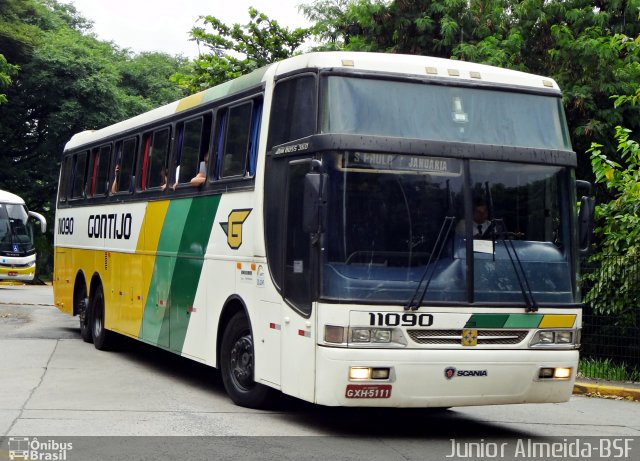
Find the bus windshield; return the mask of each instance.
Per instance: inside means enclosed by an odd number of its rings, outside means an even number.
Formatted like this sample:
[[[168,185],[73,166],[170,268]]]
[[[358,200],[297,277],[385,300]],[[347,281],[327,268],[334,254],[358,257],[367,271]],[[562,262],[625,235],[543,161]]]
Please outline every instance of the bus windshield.
[[[560,97],[476,88],[447,86],[421,83],[334,76],[324,78],[324,99],[321,126],[322,133],[360,134],[491,145],[512,146],[564,150],[571,150],[570,142]]]
[[[563,167],[480,161],[470,161],[470,179],[464,176],[463,160],[408,155],[347,152],[330,154],[324,158],[328,176],[327,228],[322,275],[322,296],[327,299],[351,302],[392,302],[406,305],[418,289],[425,289],[424,302],[498,302],[525,303],[515,264],[524,272],[536,303],[571,303],[575,301],[575,288],[571,277],[574,255],[572,233],[573,212],[568,209],[569,171]],[[487,209],[485,235],[468,238],[475,230],[473,207],[465,204],[465,196],[471,196],[476,207],[481,201]],[[467,246],[472,249],[473,261],[467,261]],[[465,184],[470,184],[472,190],[465,194]]]
[[[33,235],[32,228],[28,221],[28,214],[25,206],[20,204],[4,204],[0,203],[0,252],[11,253],[22,253],[31,250],[33,246]]]

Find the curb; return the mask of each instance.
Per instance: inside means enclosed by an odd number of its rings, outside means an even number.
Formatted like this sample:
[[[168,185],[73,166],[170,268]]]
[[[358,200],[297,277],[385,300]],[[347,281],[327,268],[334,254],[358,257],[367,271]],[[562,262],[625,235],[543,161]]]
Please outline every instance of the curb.
[[[605,385],[584,383],[574,383],[573,394],[582,395],[595,395],[619,397],[628,400],[640,401],[640,389],[627,387]]]

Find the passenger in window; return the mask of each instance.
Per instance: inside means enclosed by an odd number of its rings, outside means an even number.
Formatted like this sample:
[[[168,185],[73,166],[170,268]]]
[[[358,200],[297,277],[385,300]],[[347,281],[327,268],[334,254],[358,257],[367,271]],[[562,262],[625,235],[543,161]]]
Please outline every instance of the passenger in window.
[[[168,183],[167,169],[163,167],[160,173],[161,177],[161,185],[160,187],[161,191],[165,191],[166,188]]]
[[[114,177],[111,188],[111,194],[114,194],[118,192],[118,182],[120,169],[120,165],[116,164],[114,172]]]
[[[205,182],[206,178],[206,174],[208,159],[208,153],[206,153],[203,159],[199,164],[199,169],[197,174],[190,180],[190,184],[197,187],[201,186]]]

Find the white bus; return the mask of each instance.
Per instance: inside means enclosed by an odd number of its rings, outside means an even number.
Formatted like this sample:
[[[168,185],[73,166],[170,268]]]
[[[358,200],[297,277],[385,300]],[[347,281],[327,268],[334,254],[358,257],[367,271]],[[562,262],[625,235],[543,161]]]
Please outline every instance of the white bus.
[[[136,117],[99,130],[75,135],[64,148],[55,231],[55,303],[62,311],[79,316],[81,336],[99,349],[109,348],[116,332],[220,369],[227,394],[239,405],[258,407],[268,402],[273,390],[328,406],[425,407],[567,401],[577,372],[581,317],[580,292],[576,277],[579,252],[575,170],[577,158],[571,147],[558,86],[549,78],[464,62],[405,55],[331,52],[297,56]],[[483,238],[474,238],[477,216],[484,213]],[[590,207],[583,206],[582,217],[588,222]]]
[[[0,190],[0,281],[12,280],[19,281],[30,281],[34,279],[36,268],[36,251],[34,245],[33,218],[40,222],[40,228],[43,234],[46,230],[46,220],[41,214],[28,210],[23,199],[14,194]]]

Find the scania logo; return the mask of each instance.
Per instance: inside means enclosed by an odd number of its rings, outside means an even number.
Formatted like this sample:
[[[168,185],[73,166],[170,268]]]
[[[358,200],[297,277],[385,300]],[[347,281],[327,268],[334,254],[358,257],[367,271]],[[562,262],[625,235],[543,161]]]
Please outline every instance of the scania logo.
[[[448,367],[444,370],[444,374],[447,379],[451,379],[454,377],[484,377],[488,376],[487,370],[458,370],[453,367]]]

